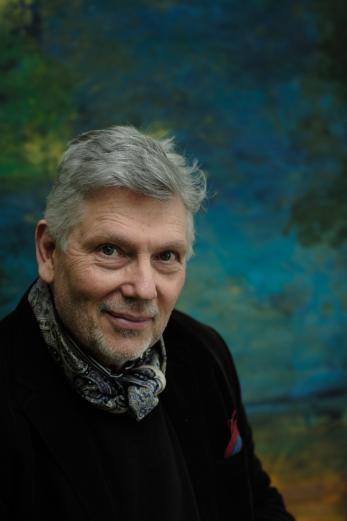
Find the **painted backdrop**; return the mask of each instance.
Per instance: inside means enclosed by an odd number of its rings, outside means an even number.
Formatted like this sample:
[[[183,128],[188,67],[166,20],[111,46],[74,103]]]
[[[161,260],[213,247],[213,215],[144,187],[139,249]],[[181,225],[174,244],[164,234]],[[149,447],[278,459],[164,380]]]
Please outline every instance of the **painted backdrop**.
[[[80,131],[117,124],[132,124],[157,136],[175,135],[180,150],[199,161],[209,178],[210,196],[206,209],[197,219],[198,240],[180,307],[217,328],[227,340],[239,367],[246,404],[256,432],[258,451],[300,521],[338,521],[347,520],[347,399],[347,348],[346,341],[347,279],[346,275],[347,197],[347,89],[346,38],[347,10],[342,0],[229,0],[201,1],[149,0],[0,0],[0,282],[0,309],[3,317],[14,305],[35,274],[32,236],[34,223],[41,214],[57,160],[69,139]]]

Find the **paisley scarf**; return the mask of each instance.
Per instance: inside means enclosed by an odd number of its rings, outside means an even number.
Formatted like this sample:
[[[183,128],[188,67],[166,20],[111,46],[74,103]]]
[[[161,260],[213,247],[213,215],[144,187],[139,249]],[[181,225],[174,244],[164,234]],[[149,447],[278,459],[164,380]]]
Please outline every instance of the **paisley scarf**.
[[[158,403],[158,395],[165,389],[166,352],[163,337],[153,346],[149,348],[138,359],[125,363],[120,372],[114,373],[102,365],[83,350],[70,336],[58,319],[52,297],[48,285],[39,278],[31,288],[28,298],[42,334],[52,357],[61,368],[71,385],[80,396],[88,402],[101,409],[114,414],[128,413],[139,421],[150,413]]]

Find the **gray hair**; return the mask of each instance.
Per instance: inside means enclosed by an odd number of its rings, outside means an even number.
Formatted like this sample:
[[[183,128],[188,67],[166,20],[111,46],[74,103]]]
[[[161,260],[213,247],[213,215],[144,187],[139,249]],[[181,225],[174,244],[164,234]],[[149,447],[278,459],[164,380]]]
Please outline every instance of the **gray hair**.
[[[61,248],[65,249],[70,229],[81,219],[83,202],[89,193],[100,188],[110,187],[123,188],[155,198],[164,200],[176,195],[180,197],[187,211],[188,219],[188,237],[191,254],[194,237],[194,227],[193,216],[199,209],[202,202],[206,196],[206,176],[199,168],[195,160],[190,166],[184,157],[175,151],[173,139],[156,139],[143,134],[134,128],[125,126],[115,126],[107,129],[90,131],[78,136],[70,142],[58,167],[58,176],[48,197],[45,214],[50,234]]]

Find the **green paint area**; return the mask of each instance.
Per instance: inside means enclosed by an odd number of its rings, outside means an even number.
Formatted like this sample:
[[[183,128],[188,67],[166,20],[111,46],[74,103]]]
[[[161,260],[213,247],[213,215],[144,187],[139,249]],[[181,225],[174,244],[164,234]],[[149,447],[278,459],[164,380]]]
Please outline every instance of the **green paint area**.
[[[347,42],[346,30],[347,16],[346,3],[342,0],[319,0],[308,4],[316,32],[316,46],[311,58],[307,72],[300,79],[302,94],[307,101],[307,113],[293,130],[292,139],[303,153],[303,160],[311,165],[315,170],[306,190],[293,199],[289,221],[285,230],[292,228],[296,230],[299,241],[305,246],[311,246],[322,242],[336,248],[347,241],[347,173],[346,132],[345,123],[347,116],[346,108],[347,64],[345,51]]]
[[[261,415],[251,418],[257,443],[257,451],[261,458],[266,469],[272,477],[274,483],[282,492],[289,510],[295,515],[298,521],[345,521],[347,509],[347,441],[346,437],[347,421],[347,396],[303,403],[277,415]]]
[[[2,192],[29,184],[33,184],[46,178],[52,178],[56,170],[56,165],[72,132],[71,127],[76,117],[71,97],[72,75],[63,64],[44,53],[40,46],[41,34],[41,16],[36,2],[32,1],[1,0],[0,5],[0,124],[1,146],[0,176]]]
[[[342,173],[331,180],[327,186],[314,186],[306,193],[298,197],[292,206],[289,226],[296,226],[299,240],[304,246],[309,246],[324,242],[333,247],[337,247],[347,240],[347,160],[343,167]]]

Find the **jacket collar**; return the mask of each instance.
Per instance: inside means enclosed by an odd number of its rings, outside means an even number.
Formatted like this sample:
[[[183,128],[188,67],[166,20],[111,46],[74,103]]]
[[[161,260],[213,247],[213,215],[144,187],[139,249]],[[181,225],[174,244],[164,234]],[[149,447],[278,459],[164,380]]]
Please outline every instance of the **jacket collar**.
[[[177,315],[175,310],[164,333],[164,339],[167,350],[168,363],[167,368],[167,386],[162,395],[162,402],[173,424],[187,463],[197,500],[202,521],[209,521],[217,518],[216,513],[218,507],[214,502],[215,497],[211,490],[211,477],[214,462],[209,441],[208,425],[205,407],[205,392],[208,392],[207,388],[214,378],[211,367],[205,364],[202,372],[200,365],[201,361],[196,358],[196,342],[188,333],[177,320]],[[200,378],[204,380],[203,386]]]

